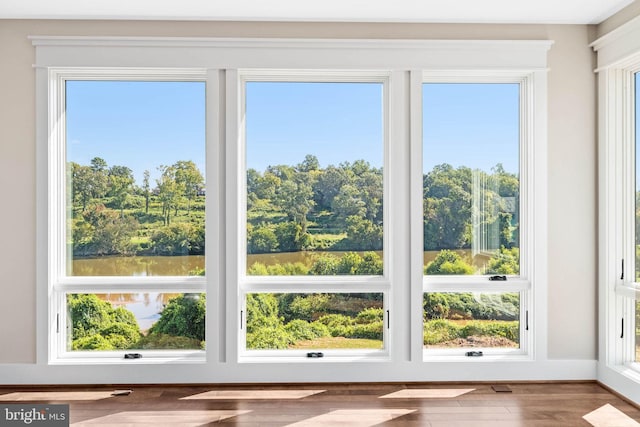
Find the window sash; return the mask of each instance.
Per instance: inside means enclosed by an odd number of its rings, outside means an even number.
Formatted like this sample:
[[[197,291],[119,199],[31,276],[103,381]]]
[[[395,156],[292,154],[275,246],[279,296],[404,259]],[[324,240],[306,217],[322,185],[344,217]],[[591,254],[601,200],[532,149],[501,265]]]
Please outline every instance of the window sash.
[[[66,244],[68,186],[66,172],[66,81],[73,81],[194,81],[207,83],[205,103],[210,104],[215,92],[210,94],[209,86],[216,81],[203,69],[156,69],[104,68],[97,67],[84,69],[65,68],[61,69],[53,68],[49,70],[49,89],[51,96],[49,105],[48,176],[49,197],[48,202],[49,231],[48,242],[48,271],[51,296],[49,304],[49,363],[86,360],[91,361],[120,359],[127,350],[111,351],[68,351],[67,346],[67,311],[66,295],[74,293],[137,293],[144,292],[205,293],[212,288],[207,284],[212,278],[197,276],[67,276],[67,262],[71,258]],[[133,350],[150,358],[145,363],[155,358],[182,360],[204,360],[204,350]],[[207,236],[218,235],[215,224],[212,220],[216,215],[214,201],[218,192],[214,174],[210,174],[211,190],[205,202],[205,232]],[[216,160],[217,153],[208,147],[212,136],[207,129],[206,140],[206,169]],[[213,244],[205,256],[205,266],[211,266],[218,255]]]

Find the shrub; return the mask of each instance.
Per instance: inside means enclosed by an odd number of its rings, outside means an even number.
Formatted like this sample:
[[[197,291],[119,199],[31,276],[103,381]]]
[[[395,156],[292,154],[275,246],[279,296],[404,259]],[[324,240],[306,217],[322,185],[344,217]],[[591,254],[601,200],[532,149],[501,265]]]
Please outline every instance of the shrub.
[[[197,227],[189,223],[176,223],[160,228],[151,235],[151,240],[154,252],[159,255],[191,255],[204,253],[204,231],[202,227]]]
[[[457,253],[450,250],[443,250],[438,253],[435,259],[426,266],[425,273],[429,275],[469,275],[474,273],[473,267],[463,261],[461,257]]]
[[[175,336],[181,336],[202,341],[205,339],[205,327],[206,297],[204,293],[198,295],[186,294],[177,297],[170,300],[161,313],[160,319],[150,328],[149,332],[151,335],[159,333]]]
[[[355,322],[360,324],[369,323],[380,321],[383,321],[383,316],[384,316],[382,308],[366,308],[358,313],[356,317]]]
[[[104,350],[125,349],[134,345],[142,337],[134,314],[121,307],[114,309],[110,303],[102,300],[94,294],[68,295],[68,305],[70,313],[73,339],[71,345],[72,350]]]
[[[326,254],[317,257],[313,263],[309,271],[309,274],[316,275],[333,275],[337,274],[338,270],[338,262],[339,260],[335,255]]]
[[[371,323],[363,324],[358,324],[354,325],[351,335],[347,336],[350,338],[362,338],[376,340],[383,340],[383,321],[379,320]]]
[[[278,241],[276,234],[272,228],[263,225],[255,228],[248,228],[247,242],[248,248],[247,246],[248,253],[255,254],[273,252],[278,248]]]
[[[250,333],[247,329],[246,340],[246,345],[247,349],[287,349],[294,341],[289,333],[281,325],[274,328],[266,327],[253,328]]]
[[[310,323],[304,320],[296,319],[290,322],[284,326],[285,331],[289,333],[293,341],[311,340],[321,336],[316,334],[316,329],[313,328]]]
[[[155,333],[141,338],[137,343],[137,347],[141,349],[199,349],[204,348],[204,341],[192,338],[181,336],[176,336],[159,333]]]
[[[496,251],[488,261],[485,274],[495,274],[514,275],[519,273],[519,248],[506,249],[503,245],[500,250]]]

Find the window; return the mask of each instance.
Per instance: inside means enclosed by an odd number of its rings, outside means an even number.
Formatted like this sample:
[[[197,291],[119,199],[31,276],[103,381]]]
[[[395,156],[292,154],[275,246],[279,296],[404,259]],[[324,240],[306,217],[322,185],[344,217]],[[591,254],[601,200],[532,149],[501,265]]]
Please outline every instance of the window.
[[[608,386],[620,391],[634,401],[640,400],[637,387],[640,382],[640,365],[638,358],[638,329],[640,325],[638,299],[640,263],[638,259],[639,248],[638,217],[639,173],[638,146],[640,47],[638,36],[640,29],[637,21],[631,21],[620,31],[613,32],[596,41],[592,45],[598,56],[599,101],[599,195],[599,327],[600,337],[598,379]]]
[[[158,350],[201,351],[205,345],[205,208],[206,204],[205,157],[205,82],[189,80],[150,80],[143,73],[134,80],[124,79],[116,73],[103,75],[91,71],[72,75],[58,74],[56,89],[63,102],[60,138],[51,141],[54,148],[65,156],[52,159],[65,196],[50,207],[52,217],[60,219],[53,228],[51,262],[56,319],[57,357],[94,353],[104,356],[109,352],[120,357],[125,353]]]
[[[246,260],[246,271],[240,271],[241,312],[247,312],[241,327],[240,352],[248,356],[277,354],[304,355],[299,349],[308,348],[336,354],[364,350],[385,350],[383,335],[384,293],[370,293],[377,290],[389,291],[389,280],[385,278],[384,223],[385,127],[387,75],[345,75],[325,73],[303,74],[284,72],[279,75],[243,72],[240,76],[243,111],[244,159],[246,179],[245,199],[246,243],[241,251]],[[371,286],[371,278],[378,281],[375,288]],[[341,291],[328,293],[329,287]]]
[[[520,243],[523,239],[521,204],[528,201],[521,194],[521,154],[527,142],[522,140],[521,123],[521,87],[528,84],[526,79],[499,80],[494,78],[431,79],[427,74],[422,87],[422,168],[423,214],[422,218],[423,250],[423,309],[425,354],[434,354],[434,350],[462,355],[471,348],[483,350],[488,353],[526,351],[528,338],[528,325],[525,318],[528,314],[529,282],[521,272],[521,262],[527,262],[527,251],[521,251]],[[501,292],[496,293],[497,283],[501,284]]]
[[[430,380],[490,379],[507,366],[523,379],[546,378],[545,315],[546,257],[546,57],[550,41],[525,41],[157,39],[153,38],[93,39],[36,37],[38,100],[38,311],[48,315],[39,320],[39,360],[46,371],[52,363],[62,379],[77,364],[119,365],[103,370],[111,382],[156,381],[192,382]],[[485,350],[484,364],[463,355],[469,348]],[[82,380],[93,381],[96,370],[81,370]],[[142,354],[142,359],[122,359],[129,352]],[[104,325],[85,313],[99,313]],[[452,371],[450,362],[464,364]]]

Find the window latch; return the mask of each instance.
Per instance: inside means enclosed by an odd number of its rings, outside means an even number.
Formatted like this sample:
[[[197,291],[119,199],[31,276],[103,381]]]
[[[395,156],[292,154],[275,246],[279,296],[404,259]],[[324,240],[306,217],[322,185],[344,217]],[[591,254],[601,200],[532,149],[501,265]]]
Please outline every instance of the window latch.
[[[489,277],[489,281],[507,281],[507,276],[505,275],[495,275]]]

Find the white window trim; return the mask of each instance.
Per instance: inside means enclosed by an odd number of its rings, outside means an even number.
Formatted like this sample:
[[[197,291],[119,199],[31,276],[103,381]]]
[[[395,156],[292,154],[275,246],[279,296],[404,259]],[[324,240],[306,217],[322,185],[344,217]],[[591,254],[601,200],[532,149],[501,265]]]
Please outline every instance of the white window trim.
[[[155,69],[151,70],[132,68],[109,69],[97,68],[82,69],[72,68],[50,68],[48,72],[49,86],[48,126],[49,130],[48,147],[48,206],[47,211],[49,224],[47,240],[49,309],[50,321],[48,343],[48,360],[51,364],[76,362],[81,363],[101,362],[120,363],[126,350],[114,351],[67,351],[68,341],[66,299],[68,294],[123,292],[127,293],[146,292],[206,292],[207,277],[167,276],[137,277],[101,277],[67,276],[66,271],[69,256],[66,238],[68,188],[66,166],[66,82],[87,80],[98,81],[192,81],[207,82],[207,70],[187,69]],[[180,362],[205,361],[205,352],[201,350],[168,350],[164,351],[142,350],[131,350],[144,356],[137,363],[156,363],[160,360]],[[215,208],[214,202],[206,200],[207,221],[214,217],[208,213]],[[215,234],[207,228],[205,232],[209,237]],[[216,193],[214,188],[213,199]]]
[[[635,362],[635,302],[638,297],[639,284],[635,282],[635,178],[636,174],[635,155],[636,142],[635,133],[635,73],[640,71],[640,18],[636,18],[595,41],[591,46],[597,53],[598,63],[597,67],[599,94],[599,137],[598,150],[599,166],[599,344],[598,379],[635,402],[640,402],[640,366]]]
[[[412,77],[412,94],[416,94],[412,112],[413,123],[412,130],[412,225],[415,230],[412,234],[412,261],[416,266],[413,270],[414,289],[419,288],[421,293],[434,292],[520,292],[520,345],[519,349],[481,349],[486,355],[533,360],[537,342],[539,352],[546,353],[541,333],[546,329],[546,302],[546,261],[547,235],[542,230],[546,230],[546,193],[539,188],[543,179],[546,185],[546,115],[541,113],[546,110],[546,97],[543,89],[546,85],[546,73],[541,71],[526,71],[506,70],[502,71],[439,70],[425,71]],[[422,88],[424,83],[513,83],[519,85],[519,130],[520,228],[520,275],[508,277],[508,281],[497,283],[489,280],[489,276],[425,276],[422,271],[423,229],[422,185],[423,165]],[[422,350],[425,361],[456,355],[463,357],[468,348]],[[414,322],[422,318],[422,305],[416,290],[413,300],[415,305],[413,309]]]
[[[383,203],[383,260],[384,270],[382,276],[251,276],[246,274],[247,257],[246,238],[246,178],[245,101],[246,82],[336,82],[379,83],[383,86],[382,103],[382,116],[383,139],[381,148],[383,156],[383,196],[386,202],[394,174],[389,157],[390,123],[400,118],[389,116],[394,112],[389,110],[390,100],[393,95],[391,87],[391,72],[370,70],[267,70],[246,69],[239,70],[230,77],[229,85],[237,86],[237,96],[229,96],[228,103],[239,103],[228,108],[232,111],[239,111],[238,117],[228,116],[228,128],[238,128],[238,147],[228,165],[228,177],[240,177],[240,190],[228,193],[228,206],[236,206],[237,211],[231,213],[233,218],[238,218],[237,239],[229,239],[227,253],[237,253],[237,261],[228,260],[227,269],[230,281],[238,284],[238,299],[230,303],[228,307],[237,307],[241,313],[246,313],[246,294],[258,292],[308,293],[383,293],[384,324],[388,324],[389,300],[392,294],[393,268],[389,260],[392,256],[393,247],[388,236],[395,235],[393,218],[397,212],[391,203]],[[271,361],[282,359],[306,357],[306,351],[279,350],[246,350],[246,316],[240,316],[243,321],[234,337],[237,341],[231,348],[237,348],[238,353],[229,355],[230,360],[237,358],[240,362],[259,361],[264,357]],[[384,349],[380,350],[322,350],[327,360],[333,357],[366,359],[380,357],[389,358],[389,334],[387,328],[383,328]]]
[[[136,364],[100,369],[49,364],[48,341],[50,324],[47,235],[51,225],[45,208],[37,211],[38,244],[37,257],[38,365],[0,370],[6,380],[15,383],[132,382],[379,381],[443,381],[519,379],[591,379],[592,365],[589,361],[550,361],[546,351],[546,114],[546,91],[547,53],[552,41],[421,40],[218,39],[200,38],[64,37],[30,36],[36,51],[37,130],[38,206],[46,206],[48,197],[47,159],[49,100],[49,71],[53,69],[191,69],[204,70],[207,75],[207,136],[208,178],[216,176],[224,184],[211,199],[220,210],[217,216],[207,212],[207,228],[218,238],[207,245],[207,271],[216,271],[207,275],[207,357],[203,365],[185,363],[168,370],[161,365]],[[394,251],[385,268],[394,270],[393,296],[387,299],[392,311],[390,353],[382,369],[371,370],[371,359],[367,362],[333,363],[327,359],[281,363],[239,363],[234,345],[238,322],[235,310],[238,294],[229,266],[236,270],[237,254],[226,252],[228,239],[236,239],[238,201],[228,204],[230,195],[240,190],[240,181],[227,170],[238,157],[238,129],[227,126],[239,112],[229,100],[236,99],[238,69],[345,70],[388,71],[390,75],[390,109],[395,117],[389,125],[390,138],[389,161],[397,172],[386,201],[399,209],[394,219],[395,235],[387,236]],[[530,190],[535,212],[536,241],[534,250],[535,270],[528,278],[535,284],[535,317],[536,345],[531,360],[488,358],[482,360],[438,361],[423,362],[421,337],[422,259],[416,265],[411,249],[416,245],[412,213],[420,200],[409,200],[415,192],[414,172],[416,128],[421,119],[416,113],[416,103],[422,102],[412,91],[424,71],[496,74],[514,72],[535,75],[531,115],[535,116],[534,182]],[[308,369],[308,363],[315,363],[314,369]]]

